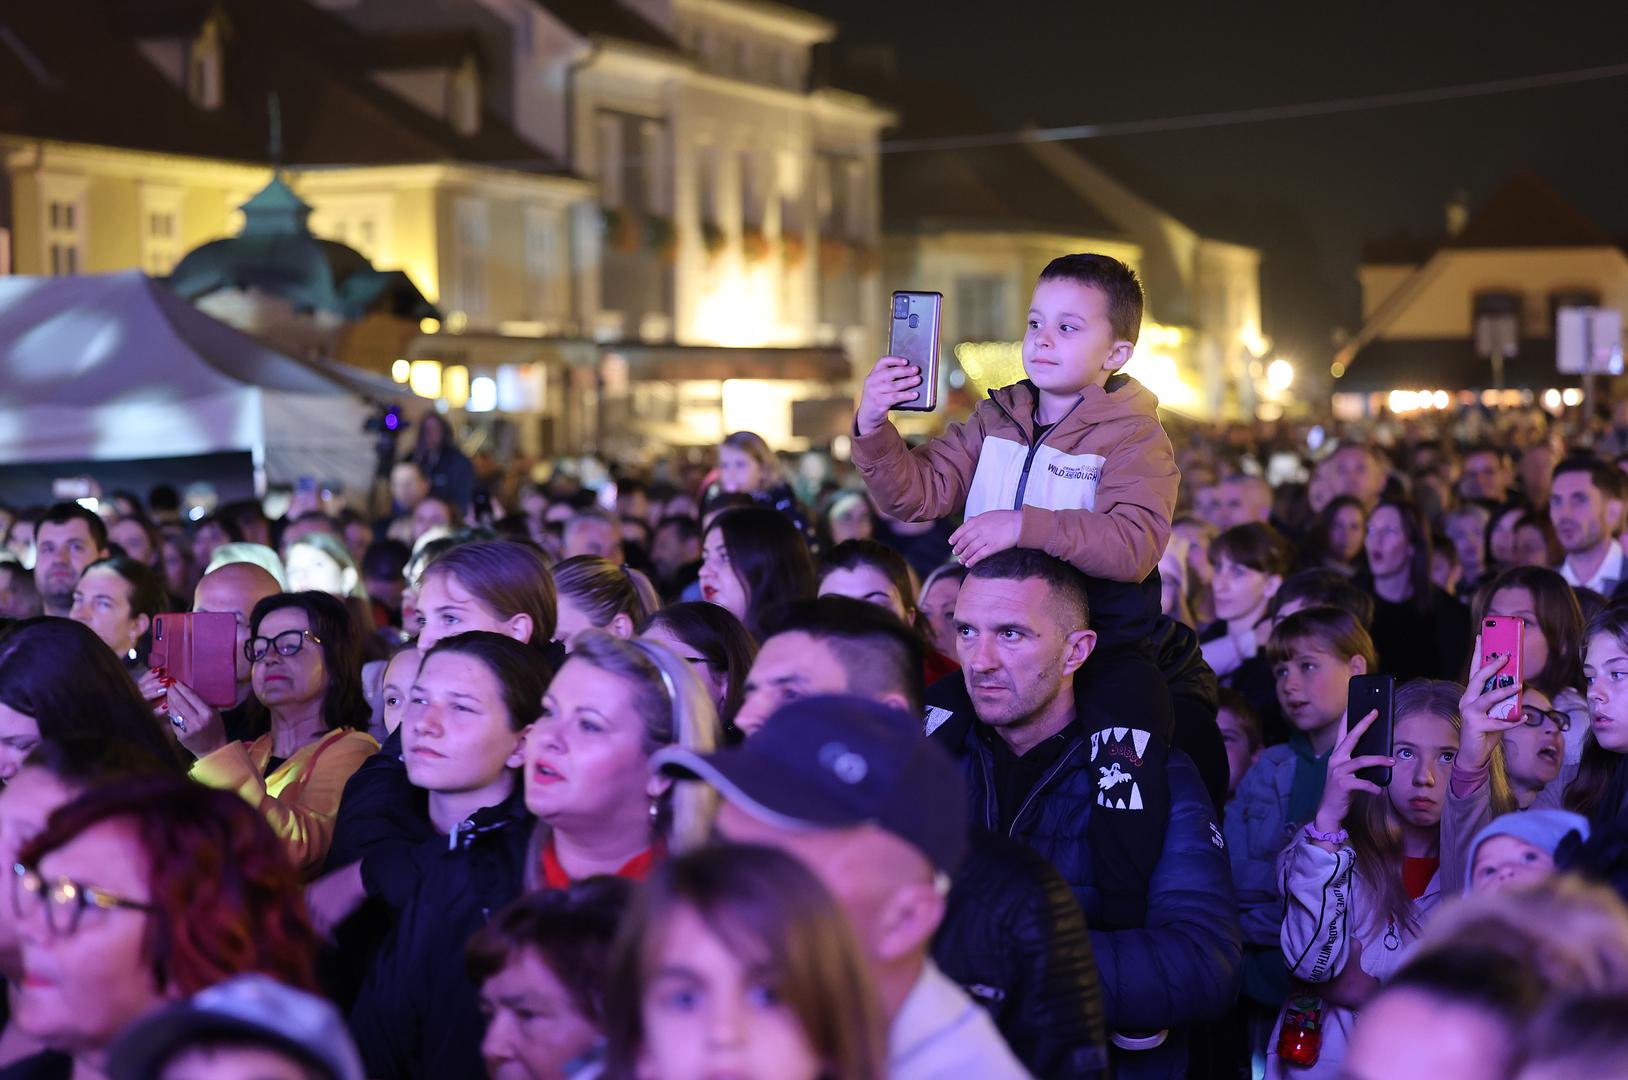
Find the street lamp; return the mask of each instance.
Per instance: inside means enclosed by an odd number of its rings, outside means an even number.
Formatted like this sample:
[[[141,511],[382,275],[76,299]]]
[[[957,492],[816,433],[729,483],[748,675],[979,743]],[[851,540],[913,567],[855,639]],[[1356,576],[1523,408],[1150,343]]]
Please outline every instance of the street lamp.
[[[1274,360],[1267,366],[1266,375],[1267,385],[1274,393],[1281,393],[1285,391],[1292,385],[1295,375],[1294,367],[1287,359],[1279,358]]]

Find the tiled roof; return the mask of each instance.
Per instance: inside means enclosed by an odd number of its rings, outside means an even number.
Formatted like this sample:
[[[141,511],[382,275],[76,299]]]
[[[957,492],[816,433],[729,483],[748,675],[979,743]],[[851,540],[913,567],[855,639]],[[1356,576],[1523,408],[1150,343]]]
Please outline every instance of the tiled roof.
[[[400,39],[372,39],[348,24],[299,0],[53,0],[48,4],[8,4],[0,18],[0,133],[253,162],[268,160],[268,99],[275,92],[281,109],[284,163],[366,165],[456,161],[538,172],[561,172],[560,164],[516,133],[491,108],[483,111],[478,131],[467,136],[373,82],[369,67],[403,46]],[[224,100],[217,110],[199,109],[142,54],[138,41],[192,37],[212,11],[224,17]],[[416,58],[424,59],[432,47],[453,44],[454,34],[410,43]]]

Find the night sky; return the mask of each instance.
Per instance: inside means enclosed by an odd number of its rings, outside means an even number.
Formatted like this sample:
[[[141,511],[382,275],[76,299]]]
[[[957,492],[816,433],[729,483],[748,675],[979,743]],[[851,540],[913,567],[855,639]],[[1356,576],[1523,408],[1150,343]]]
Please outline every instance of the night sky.
[[[836,52],[891,42],[901,76],[958,86],[1001,125],[1065,125],[1143,119],[1362,96],[1558,72],[1628,62],[1628,4],[1450,3],[1428,0],[1382,5],[1039,2],[1035,0],[909,4],[871,0],[802,0],[797,6],[831,17],[843,27]],[[1476,205],[1513,173],[1528,167],[1609,232],[1628,238],[1628,77],[1468,100],[1205,130],[1114,137],[1069,144],[1141,186],[1198,228],[1262,247],[1267,330],[1286,354],[1327,362],[1334,326],[1354,330],[1360,316],[1355,274],[1362,242],[1400,233],[1440,234],[1445,201],[1463,187]],[[981,133],[986,124],[936,116],[933,127]]]

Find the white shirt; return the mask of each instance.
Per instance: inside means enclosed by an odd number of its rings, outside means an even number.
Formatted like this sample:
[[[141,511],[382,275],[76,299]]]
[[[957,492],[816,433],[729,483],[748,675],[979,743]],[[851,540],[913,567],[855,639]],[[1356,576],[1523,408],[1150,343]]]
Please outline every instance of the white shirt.
[[[1006,1044],[989,1015],[929,961],[891,1024],[889,1035],[889,1080],[962,1080],[975,1077],[979,1080],[1032,1080]]]
[[[1605,557],[1595,575],[1586,582],[1580,580],[1572,566],[1572,560],[1569,556],[1560,569],[1561,576],[1574,588],[1583,587],[1601,594],[1609,600],[1613,591],[1622,580],[1624,575],[1624,555],[1620,542],[1613,540]]]

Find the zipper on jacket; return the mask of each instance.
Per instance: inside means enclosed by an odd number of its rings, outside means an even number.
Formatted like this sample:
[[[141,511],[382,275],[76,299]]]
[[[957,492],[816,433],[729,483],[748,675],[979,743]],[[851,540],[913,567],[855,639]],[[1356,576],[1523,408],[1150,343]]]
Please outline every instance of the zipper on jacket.
[[[1045,435],[1038,440],[1027,434],[1028,449],[1022,469],[1012,509],[1022,511],[1027,484],[1033,462],[1039,450],[1045,443]],[[1047,427],[1047,435],[1056,430],[1083,402],[1083,394],[1060,419]],[[1023,431],[1022,425],[1018,423],[1009,411],[991,396],[996,406],[1019,430]],[[1038,417],[1031,417],[1032,424],[1038,426]]]
[[[1083,741],[1077,739],[1031,790],[1010,823],[1008,830],[1008,836],[1015,839],[1017,825],[1038,794],[1050,783],[1083,745]]]

